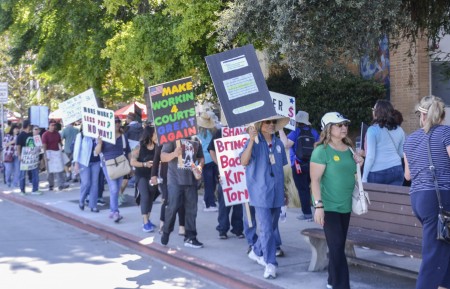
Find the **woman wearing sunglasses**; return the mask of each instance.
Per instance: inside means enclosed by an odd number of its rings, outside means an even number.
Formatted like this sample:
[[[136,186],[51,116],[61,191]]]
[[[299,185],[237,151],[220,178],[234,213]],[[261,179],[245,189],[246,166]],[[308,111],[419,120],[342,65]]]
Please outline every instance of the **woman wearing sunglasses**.
[[[373,109],[373,120],[372,125],[368,128],[366,136],[366,157],[362,179],[363,182],[375,183],[402,186],[404,177],[402,164],[403,148],[405,140],[405,134],[403,130],[396,121],[394,114],[394,109],[391,103],[386,100],[378,100]]]
[[[314,216],[315,222],[322,226],[324,230],[329,251],[328,280],[328,288],[345,289],[350,288],[348,265],[345,254],[345,245],[352,207],[352,194],[355,184],[356,162],[362,163],[363,159],[357,155],[353,156],[350,148],[352,143],[348,136],[348,126],[350,121],[339,113],[335,112],[329,112],[324,115],[321,120],[322,130],[319,142],[312,154],[310,164],[311,189],[313,194],[315,211]]]

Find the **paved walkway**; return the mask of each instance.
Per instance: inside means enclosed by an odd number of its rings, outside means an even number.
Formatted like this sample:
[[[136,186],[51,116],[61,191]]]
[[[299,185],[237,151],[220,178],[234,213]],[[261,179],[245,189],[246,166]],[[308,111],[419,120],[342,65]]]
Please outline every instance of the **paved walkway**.
[[[304,240],[300,233],[303,228],[318,226],[311,222],[300,221],[295,218],[301,211],[297,208],[289,208],[287,214],[287,221],[279,224],[285,256],[278,259],[278,278],[274,280],[264,280],[263,275],[264,268],[250,260],[246,255],[247,245],[245,239],[237,239],[231,232],[227,240],[218,239],[218,233],[215,229],[217,222],[217,212],[203,212],[202,196],[199,197],[197,224],[199,242],[203,242],[205,247],[201,249],[186,248],[183,244],[183,237],[177,235],[178,229],[176,224],[175,231],[171,234],[168,246],[164,247],[159,244],[160,236],[159,232],[149,233],[142,232],[142,222],[139,208],[133,205],[133,190],[128,188],[126,192],[130,206],[119,208],[124,218],[118,225],[108,218],[109,208],[101,208],[100,213],[93,213],[88,209],[82,212],[78,207],[77,202],[79,191],[79,183],[71,183],[71,187],[63,191],[48,191],[46,181],[41,181],[40,185],[44,195],[20,195],[17,190],[11,190],[2,183],[0,189],[3,193],[0,197],[7,199],[31,208],[92,232],[103,234],[108,238],[123,244],[139,249],[144,253],[155,254],[166,261],[191,266],[189,270],[197,270],[198,274],[210,274],[214,273],[222,274],[226,279],[247,282],[248,288],[293,288],[297,289],[326,288],[327,272],[307,272],[311,252],[309,246]],[[414,288],[416,281],[362,267],[350,266],[350,278],[352,288],[365,289],[374,288]],[[401,267],[417,271],[421,261],[404,257],[389,256],[381,252],[369,250],[357,249],[357,255],[390,264],[396,264]],[[159,198],[154,205],[151,219],[153,223],[158,224],[161,203]],[[228,288],[236,288],[234,284],[229,282]],[[46,174],[41,174],[41,180],[46,178]],[[107,186],[104,195],[108,197]],[[28,186],[27,192],[31,191]]]

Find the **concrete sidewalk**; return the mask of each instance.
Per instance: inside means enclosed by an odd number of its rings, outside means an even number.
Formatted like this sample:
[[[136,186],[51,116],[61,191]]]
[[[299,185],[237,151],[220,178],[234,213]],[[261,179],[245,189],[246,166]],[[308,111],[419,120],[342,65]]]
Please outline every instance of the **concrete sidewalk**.
[[[60,219],[91,231],[95,228],[103,232],[107,232],[112,240],[122,238],[126,238],[137,246],[145,247],[143,251],[148,250],[159,253],[162,258],[176,257],[180,261],[189,262],[192,266],[203,267],[209,270],[220,270],[227,278],[239,280],[245,280],[255,288],[326,288],[327,272],[307,272],[311,253],[309,246],[304,240],[300,232],[305,228],[318,226],[312,222],[299,221],[295,218],[301,211],[297,208],[289,208],[287,214],[287,222],[279,224],[285,256],[277,259],[279,264],[278,277],[274,280],[267,280],[263,278],[264,268],[249,259],[246,254],[247,246],[245,239],[237,239],[233,234],[229,233],[229,238],[225,240],[218,239],[218,233],[215,228],[217,224],[217,212],[203,212],[202,196],[199,197],[197,223],[198,237],[199,241],[204,243],[203,249],[184,248],[183,237],[177,234],[178,228],[177,223],[174,231],[170,236],[168,247],[160,246],[160,236],[159,232],[147,233],[142,232],[142,223],[139,207],[133,204],[134,189],[126,189],[127,201],[133,205],[119,209],[124,218],[118,225],[108,218],[109,208],[101,208],[100,213],[91,213],[88,207],[84,212],[79,209],[76,201],[79,196],[79,183],[71,183],[71,187],[63,191],[48,191],[46,182],[42,180],[40,184],[43,195],[20,195],[18,190],[11,190],[2,183],[0,189],[3,193],[1,197],[35,209],[42,212],[49,212]],[[415,280],[405,278],[362,267],[350,266],[350,278],[352,288],[365,289],[374,288],[414,288]],[[403,257],[388,256],[382,252],[369,250],[357,249],[357,255],[380,262],[391,264],[417,271],[420,264],[420,260]],[[159,224],[159,218],[161,202],[159,197],[153,207],[151,219],[154,224]],[[40,174],[41,180],[46,178],[46,174]],[[103,196],[108,197],[107,186]],[[31,192],[29,187],[26,192]]]

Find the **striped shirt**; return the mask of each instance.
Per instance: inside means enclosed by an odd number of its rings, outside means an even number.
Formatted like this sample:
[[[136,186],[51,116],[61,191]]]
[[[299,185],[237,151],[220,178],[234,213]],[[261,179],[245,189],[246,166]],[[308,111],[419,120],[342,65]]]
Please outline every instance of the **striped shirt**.
[[[410,193],[427,190],[435,190],[435,188],[431,173],[429,169],[430,165],[428,155],[428,144],[431,133],[425,134],[422,128],[413,133],[408,137],[404,146],[404,152],[408,161],[412,181]],[[438,183],[440,189],[445,190],[450,190],[450,159],[446,149],[450,144],[450,126],[439,125],[432,128],[430,145],[433,163],[435,167],[435,171]]]

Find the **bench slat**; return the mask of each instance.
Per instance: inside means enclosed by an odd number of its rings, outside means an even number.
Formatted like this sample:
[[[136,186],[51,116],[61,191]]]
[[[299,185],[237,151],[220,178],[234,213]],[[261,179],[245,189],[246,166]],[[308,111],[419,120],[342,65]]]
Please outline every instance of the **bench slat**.
[[[351,218],[351,227],[358,227],[367,228],[375,230],[382,232],[386,232],[404,235],[406,236],[422,238],[422,227],[416,226],[418,227],[395,224],[386,222],[382,222],[375,220],[371,219],[355,218]]]
[[[376,211],[389,213],[402,215],[413,216],[414,216],[412,209],[410,205],[388,203],[384,201],[375,201],[371,198],[371,203],[369,206],[369,211]]]

